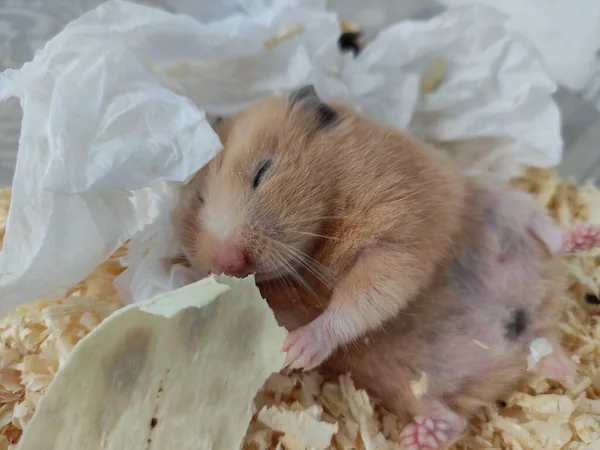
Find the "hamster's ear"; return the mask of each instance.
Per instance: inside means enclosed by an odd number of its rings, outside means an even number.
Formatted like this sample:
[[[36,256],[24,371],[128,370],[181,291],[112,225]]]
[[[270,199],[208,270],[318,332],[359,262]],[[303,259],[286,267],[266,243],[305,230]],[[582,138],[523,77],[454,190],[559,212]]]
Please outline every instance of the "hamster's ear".
[[[290,107],[293,107],[300,102],[304,103],[308,106],[316,106],[321,103],[321,101],[317,94],[315,89],[313,85],[305,85],[292,91],[289,97]]]
[[[290,108],[294,108],[298,104],[305,113],[315,116],[318,129],[322,129],[332,125],[338,120],[338,115],[337,111],[325,103],[319,98],[313,85],[305,85],[293,91],[289,96]]]

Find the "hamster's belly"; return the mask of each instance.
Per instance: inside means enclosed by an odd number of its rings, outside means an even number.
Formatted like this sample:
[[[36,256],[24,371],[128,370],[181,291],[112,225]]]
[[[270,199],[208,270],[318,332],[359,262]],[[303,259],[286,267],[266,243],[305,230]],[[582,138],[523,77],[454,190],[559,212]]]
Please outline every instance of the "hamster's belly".
[[[504,385],[495,380],[498,388],[486,392],[501,392],[512,387],[517,380],[524,376],[529,345],[535,338],[540,306],[545,287],[543,265],[535,242],[526,242],[512,247],[499,258],[495,247],[480,246],[477,254],[469,254],[470,265],[463,264],[460,271],[450,270],[446,282],[433,287],[423,298],[414,302],[407,310],[402,312],[380,332],[350,348],[348,367],[363,386],[379,392],[379,397],[400,398],[405,399],[410,389],[410,380],[417,380],[424,371],[429,379],[429,387],[431,396],[446,397],[459,394],[468,383],[483,383],[509,366],[517,368]]]

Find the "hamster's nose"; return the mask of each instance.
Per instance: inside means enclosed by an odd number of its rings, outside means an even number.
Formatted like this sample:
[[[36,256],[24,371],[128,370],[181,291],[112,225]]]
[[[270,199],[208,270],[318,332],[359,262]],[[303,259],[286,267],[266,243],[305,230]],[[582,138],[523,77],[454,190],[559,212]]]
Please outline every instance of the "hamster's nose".
[[[240,275],[245,275],[249,265],[249,258],[247,252],[233,245],[221,242],[216,244],[214,250],[214,261],[215,265],[222,273],[233,276]]]

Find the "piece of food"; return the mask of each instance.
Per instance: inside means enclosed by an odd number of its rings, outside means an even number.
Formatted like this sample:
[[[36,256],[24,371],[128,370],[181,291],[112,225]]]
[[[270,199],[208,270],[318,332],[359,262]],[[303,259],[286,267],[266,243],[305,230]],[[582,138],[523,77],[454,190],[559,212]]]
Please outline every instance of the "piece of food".
[[[281,370],[285,361],[281,349],[286,333],[276,322],[271,310],[260,296],[252,277],[241,280],[224,277],[210,277],[144,303],[131,305],[121,309],[106,319],[76,346],[64,367],[59,371],[41,401],[19,444],[19,450],[148,449],[230,449],[239,447],[251,418],[251,407],[253,399],[271,373]]]

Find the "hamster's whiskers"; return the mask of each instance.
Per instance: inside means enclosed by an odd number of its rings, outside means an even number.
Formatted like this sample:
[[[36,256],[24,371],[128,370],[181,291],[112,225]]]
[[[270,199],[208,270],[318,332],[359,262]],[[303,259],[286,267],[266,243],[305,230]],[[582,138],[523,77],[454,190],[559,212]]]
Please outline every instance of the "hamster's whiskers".
[[[289,221],[281,221],[282,225],[290,226],[294,226],[300,224],[308,222],[313,222],[331,220],[338,220],[359,221],[363,221],[366,219],[360,219],[349,215],[343,216],[335,215],[337,216],[319,216],[300,219]]]
[[[332,236],[330,236],[319,234],[301,231],[295,230],[288,230],[289,232],[304,235],[320,238],[332,240],[339,240],[339,239]]]
[[[303,286],[309,292],[316,297],[317,296],[315,292],[312,288],[307,282],[294,267],[284,256],[278,249],[274,248],[272,254],[275,258],[276,263],[281,266],[285,266],[287,270],[287,275],[291,276],[295,280]],[[272,241],[278,243],[278,241],[274,240]]]
[[[281,246],[281,250],[295,262],[314,276],[328,288],[332,289],[332,282],[328,279],[332,276],[327,268],[312,258],[299,250],[283,242],[274,240],[274,243]]]

